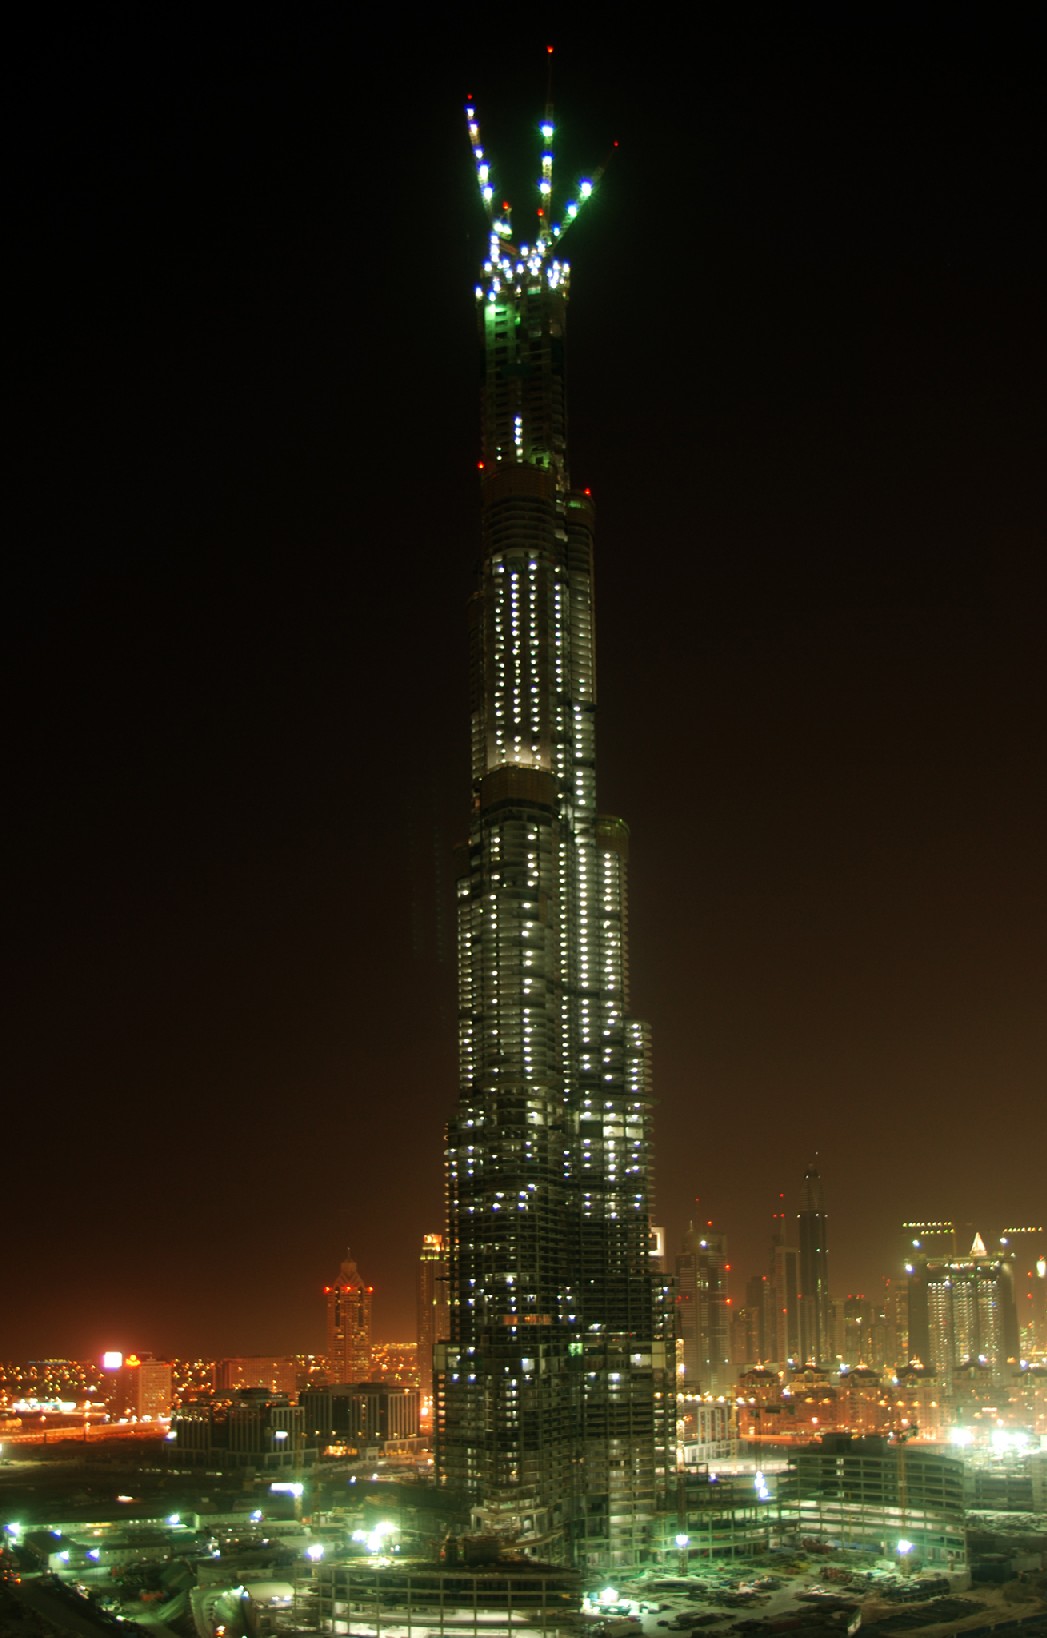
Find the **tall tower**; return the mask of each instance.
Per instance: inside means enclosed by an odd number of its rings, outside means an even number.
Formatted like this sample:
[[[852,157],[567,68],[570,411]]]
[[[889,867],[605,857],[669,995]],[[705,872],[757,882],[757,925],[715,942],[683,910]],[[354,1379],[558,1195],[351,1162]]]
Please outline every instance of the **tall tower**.
[[[483,348],[480,578],[470,609],[472,786],[470,831],[457,868],[460,1085],[447,1142],[450,1343],[437,1351],[437,1464],[441,1481],[470,1498],[475,1526],[513,1536],[533,1554],[582,1566],[629,1565],[643,1557],[665,1489],[672,1386],[665,1355],[672,1317],[650,1258],[651,1096],[647,1029],[629,1015],[626,939],[628,830],[622,820],[601,815],[596,805],[592,500],[569,481],[564,349],[569,274],[561,240],[595,185],[585,180],[558,214],[553,183],[553,119],[545,112],[534,237],[514,234],[506,207],[499,213],[472,103],[468,128],[491,231],[477,299]]]
[[[988,1253],[980,1234],[976,1234],[968,1256],[926,1257],[910,1265],[909,1284],[909,1359],[921,1361],[949,1384],[960,1368],[983,1366],[997,1380],[1018,1357],[1019,1333],[1015,1294],[1015,1257],[1010,1251],[994,1256]]]
[[[332,1380],[336,1383],[351,1383],[368,1381],[371,1369],[371,1308],[373,1288],[364,1282],[348,1248],[336,1280],[325,1287],[327,1360]]]
[[[681,1250],[676,1259],[677,1327],[683,1346],[683,1384],[688,1393],[723,1394],[734,1386],[736,1378],[731,1362],[730,1305],[728,1286],[727,1235],[708,1222],[696,1228],[692,1222],[683,1238]]]
[[[1010,1256],[1014,1259],[1017,1317],[1021,1350],[1026,1358],[1047,1351],[1047,1231],[1042,1225],[1028,1224],[1006,1227],[998,1239],[998,1255]]]
[[[778,1208],[772,1215],[772,1225],[767,1303],[769,1312],[765,1324],[766,1357],[779,1363],[800,1360],[799,1296],[800,1286],[800,1256],[792,1224],[784,1208],[784,1195],[779,1194],[776,1204]]]
[[[821,1175],[812,1165],[804,1173],[802,1210],[796,1215],[800,1258],[799,1320],[800,1324],[800,1357],[804,1363],[827,1364],[832,1358],[832,1332],[828,1274],[828,1229]]]

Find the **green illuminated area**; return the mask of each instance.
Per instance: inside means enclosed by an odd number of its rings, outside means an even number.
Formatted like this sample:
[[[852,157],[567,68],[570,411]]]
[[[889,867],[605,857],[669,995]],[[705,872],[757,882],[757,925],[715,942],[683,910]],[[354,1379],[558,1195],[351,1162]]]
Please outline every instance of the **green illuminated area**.
[[[564,238],[587,201],[592,198],[602,170],[590,178],[583,178],[558,210],[554,186],[554,147],[555,127],[550,117],[546,117],[539,128],[541,138],[540,173],[536,183],[537,201],[535,230],[532,242],[514,241],[510,207],[506,201],[498,214],[495,208],[496,193],[490,163],[482,142],[474,103],[466,104],[467,128],[475,162],[481,199],[490,224],[489,253],[483,265],[484,281],[475,287],[478,300],[495,304],[504,293],[520,297],[526,288],[540,285],[567,293],[570,269],[559,253]]]

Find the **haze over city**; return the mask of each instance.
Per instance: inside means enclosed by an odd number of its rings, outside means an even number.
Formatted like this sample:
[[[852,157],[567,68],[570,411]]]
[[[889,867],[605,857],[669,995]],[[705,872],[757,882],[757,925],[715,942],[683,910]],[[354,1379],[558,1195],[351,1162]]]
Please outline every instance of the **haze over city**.
[[[95,22],[25,43],[16,111],[26,159],[17,189],[16,456],[27,500],[7,618],[10,721],[5,1355],[89,1357],[109,1346],[212,1355],[319,1348],[323,1289],[348,1245],[375,1289],[375,1334],[412,1336],[417,1246],[443,1219],[443,1133],[456,1093],[451,851],[469,823],[466,603],[478,559],[475,269],[483,244],[460,108],[472,91],[510,184],[533,161],[521,138],[545,97],[544,37],[419,35],[410,46],[315,22],[193,39],[148,20],[107,39]],[[803,1171],[817,1157],[829,1215],[832,1290],[872,1292],[895,1263],[902,1218],[949,1216],[987,1232],[1043,1217],[1045,963],[1042,507],[1032,478],[1042,444],[1042,247],[1035,223],[1042,127],[1021,23],[796,17],[695,23],[673,40],[557,39],[554,89],[569,169],[613,158],[574,241],[570,333],[572,477],[595,495],[600,805],[630,824],[632,1005],[653,1027],[658,1220],[671,1251],[697,1215],[727,1232],[738,1286],[766,1265],[772,1211],[799,1208]]]

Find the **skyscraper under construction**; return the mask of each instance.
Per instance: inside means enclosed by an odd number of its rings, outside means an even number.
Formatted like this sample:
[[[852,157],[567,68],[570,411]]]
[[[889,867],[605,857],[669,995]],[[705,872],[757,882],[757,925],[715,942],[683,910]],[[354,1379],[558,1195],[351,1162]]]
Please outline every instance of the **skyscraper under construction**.
[[[572,488],[569,476],[564,354],[569,271],[561,250],[563,236],[593,192],[594,181],[583,181],[558,210],[551,112],[544,120],[534,235],[516,235],[506,207],[498,209],[472,103],[468,131],[489,226],[488,251],[476,293],[483,346],[482,551],[479,585],[470,607],[472,813],[457,876],[460,1092],[447,1143],[450,1342],[437,1351],[437,1464],[442,1483],[469,1498],[475,1526],[513,1537],[533,1555],[583,1566],[628,1566],[644,1556],[666,1488],[667,1454],[673,1435],[669,1305],[649,1253],[652,1164],[648,1030],[629,1015],[627,944],[627,827],[597,810],[595,768],[595,675],[592,559],[594,508],[588,493]]]

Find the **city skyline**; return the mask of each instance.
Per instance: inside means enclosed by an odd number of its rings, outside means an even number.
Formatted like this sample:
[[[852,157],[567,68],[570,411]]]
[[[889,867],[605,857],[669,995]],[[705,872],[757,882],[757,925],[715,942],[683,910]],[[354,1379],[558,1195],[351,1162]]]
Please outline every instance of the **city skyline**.
[[[477,556],[471,290],[477,247],[459,120],[464,93],[475,91],[513,185],[544,95],[544,40],[448,41],[424,69],[382,42],[370,64],[397,95],[385,164],[403,190],[361,208],[357,120],[334,64],[366,60],[344,36],[227,39],[206,71],[177,36],[157,46],[144,22],[108,61],[97,42],[37,42],[26,63],[16,262],[26,287],[13,373],[27,513],[7,643],[13,711],[7,1123],[24,1162],[10,1176],[9,1352],[96,1352],[115,1338],[165,1354],[197,1336],[208,1354],[282,1351],[322,1322],[316,1291],[349,1242],[375,1287],[375,1334],[411,1334],[417,1243],[441,1225],[440,1130],[454,1093],[451,849],[462,833],[464,612]],[[555,91],[570,167],[621,143],[577,240],[572,354],[573,478],[593,489],[600,520],[602,803],[630,819],[634,1007],[654,1026],[658,1212],[673,1254],[698,1196],[728,1238],[739,1278],[765,1270],[771,1213],[817,1150],[829,1217],[833,1284],[869,1291],[903,1218],[1043,1221],[1044,758],[1038,656],[1042,579],[1036,488],[1039,251],[1032,221],[1039,123],[1022,29],[781,23],[695,26],[689,54],[558,41]],[[420,255],[444,320],[422,332],[413,306]],[[396,626],[396,664],[377,638]]]

